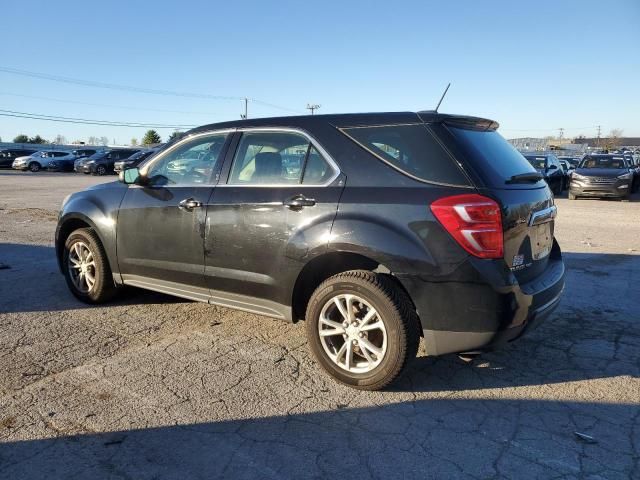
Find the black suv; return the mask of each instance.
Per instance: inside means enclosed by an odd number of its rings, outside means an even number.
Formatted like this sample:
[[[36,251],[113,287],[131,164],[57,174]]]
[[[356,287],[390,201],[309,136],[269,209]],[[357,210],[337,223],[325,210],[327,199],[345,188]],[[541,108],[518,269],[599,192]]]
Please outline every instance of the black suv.
[[[104,175],[110,173],[114,173],[114,165],[116,161],[127,159],[132,155],[141,149],[130,149],[120,148],[118,149],[111,149],[98,152],[75,163],[74,167],[75,171],[81,172],[87,174]]]
[[[542,175],[554,194],[561,194],[566,187],[568,180],[558,158],[552,154],[524,154],[525,157],[538,172]]]
[[[476,354],[513,340],[556,308],[563,290],[565,272],[560,249],[554,238],[555,199],[539,173],[495,131],[499,125],[491,120],[426,112],[406,113],[324,115],[247,120],[209,125],[192,130],[140,166],[120,173],[120,182],[100,184],[68,197],[62,205],[55,241],[58,262],[70,290],[77,298],[90,303],[107,301],[125,284],[291,321],[305,319],[309,342],[317,361],[337,380],[360,389],[380,389],[393,380],[417,350],[420,335],[424,337],[427,356],[454,353]]]

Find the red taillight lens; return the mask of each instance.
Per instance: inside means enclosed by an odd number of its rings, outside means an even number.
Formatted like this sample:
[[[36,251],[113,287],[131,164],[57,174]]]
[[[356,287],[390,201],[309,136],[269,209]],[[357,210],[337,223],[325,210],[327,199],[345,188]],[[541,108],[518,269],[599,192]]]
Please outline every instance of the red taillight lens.
[[[433,202],[430,208],[436,218],[453,238],[469,253],[480,258],[503,258],[503,235],[501,214],[499,205],[493,199],[476,194],[465,194],[442,198]]]

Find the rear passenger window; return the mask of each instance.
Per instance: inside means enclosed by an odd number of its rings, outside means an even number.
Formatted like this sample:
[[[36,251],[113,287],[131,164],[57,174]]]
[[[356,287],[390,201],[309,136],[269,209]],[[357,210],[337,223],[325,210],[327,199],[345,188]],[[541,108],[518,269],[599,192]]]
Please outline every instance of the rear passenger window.
[[[228,183],[234,185],[269,185],[322,184],[331,179],[334,172],[327,162],[305,136],[296,133],[282,132],[244,132],[237,149]]]
[[[468,180],[459,167],[425,126],[416,125],[401,125],[343,128],[343,132],[377,157],[401,172],[419,180],[438,183],[457,185],[469,185]]]

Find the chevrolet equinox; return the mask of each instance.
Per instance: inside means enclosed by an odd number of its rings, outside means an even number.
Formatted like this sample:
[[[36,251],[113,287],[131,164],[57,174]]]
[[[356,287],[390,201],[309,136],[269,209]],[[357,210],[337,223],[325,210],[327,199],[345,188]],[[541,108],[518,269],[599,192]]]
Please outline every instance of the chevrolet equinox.
[[[121,286],[128,285],[295,322],[304,319],[310,348],[318,363],[336,380],[357,388],[373,390],[387,386],[416,354],[421,335],[428,356],[452,353],[478,354],[516,339],[556,308],[563,290],[565,271],[560,249],[554,238],[555,204],[547,183],[525,158],[497,133],[498,123],[488,119],[427,112],[323,115],[233,121],[198,127],[163,148],[139,167],[122,171],[118,182],[97,185],[67,197],[62,205],[55,240],[58,263],[72,293],[83,302],[98,303],[111,299]]]

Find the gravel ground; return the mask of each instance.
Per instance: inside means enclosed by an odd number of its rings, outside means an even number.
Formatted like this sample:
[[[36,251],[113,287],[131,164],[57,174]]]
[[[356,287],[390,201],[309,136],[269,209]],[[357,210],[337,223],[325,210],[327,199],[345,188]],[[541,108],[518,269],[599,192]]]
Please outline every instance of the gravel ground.
[[[558,199],[557,237],[563,249],[568,270],[566,294],[556,313],[533,333],[500,351],[485,355],[467,365],[453,355],[435,359],[420,356],[391,391],[359,392],[333,383],[310,358],[302,324],[291,325],[268,318],[131,289],[113,304],[90,308],[71,297],[56,266],[52,244],[58,206],[67,194],[96,182],[114,180],[70,174],[35,174],[0,171],[0,263],[10,268],[0,269],[0,479],[91,478],[153,479],[160,478],[446,478],[640,478],[640,195],[630,202]]]

